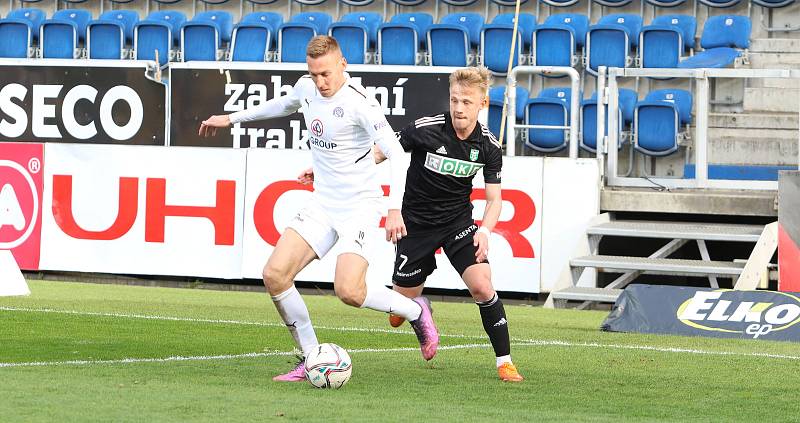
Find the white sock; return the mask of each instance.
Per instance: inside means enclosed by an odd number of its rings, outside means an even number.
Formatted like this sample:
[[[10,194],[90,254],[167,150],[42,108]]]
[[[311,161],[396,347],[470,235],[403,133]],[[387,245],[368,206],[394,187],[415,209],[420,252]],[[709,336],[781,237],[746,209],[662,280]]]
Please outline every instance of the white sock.
[[[314,331],[306,305],[304,301],[294,285],[292,285],[289,289],[278,295],[271,297],[280,315],[294,339],[296,344],[302,351],[305,357],[311,349],[318,345],[317,337]]]
[[[506,355],[504,356],[496,357],[496,366],[499,367],[503,364],[506,363],[511,363],[511,357],[510,355]]]
[[[421,307],[413,300],[404,296],[400,293],[383,286],[371,286],[367,283],[367,291],[365,299],[361,307],[375,310],[400,316],[409,321],[413,321],[418,319],[421,313]]]

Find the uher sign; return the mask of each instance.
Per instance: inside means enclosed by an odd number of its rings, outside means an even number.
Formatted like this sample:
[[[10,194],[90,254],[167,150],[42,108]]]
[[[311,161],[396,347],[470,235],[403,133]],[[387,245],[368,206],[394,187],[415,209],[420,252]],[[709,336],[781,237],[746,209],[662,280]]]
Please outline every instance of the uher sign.
[[[761,339],[800,342],[800,294],[769,291],[738,291],[719,289],[642,285],[630,285],[619,297],[610,314],[600,328],[605,331],[702,336],[725,338]]]

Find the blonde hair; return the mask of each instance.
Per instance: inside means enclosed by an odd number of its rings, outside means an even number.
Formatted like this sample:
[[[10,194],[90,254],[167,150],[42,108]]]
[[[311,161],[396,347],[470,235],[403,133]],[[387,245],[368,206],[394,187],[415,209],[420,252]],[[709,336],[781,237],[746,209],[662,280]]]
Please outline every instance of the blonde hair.
[[[307,46],[306,53],[307,57],[317,58],[325,55],[329,53],[337,53],[341,56],[341,50],[337,41],[332,37],[324,35],[312,37]]]
[[[449,82],[451,86],[457,84],[465,86],[480,88],[485,93],[487,93],[492,81],[492,73],[485,67],[481,66],[479,67],[470,67],[459,69],[451,73],[449,77]]]

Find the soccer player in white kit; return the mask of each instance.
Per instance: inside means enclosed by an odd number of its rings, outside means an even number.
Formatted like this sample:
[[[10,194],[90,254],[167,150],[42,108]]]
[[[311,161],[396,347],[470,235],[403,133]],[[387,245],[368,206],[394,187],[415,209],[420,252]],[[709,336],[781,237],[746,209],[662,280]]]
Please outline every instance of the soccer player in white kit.
[[[430,303],[424,297],[408,298],[383,286],[367,286],[365,278],[369,262],[366,233],[378,227],[381,216],[380,202],[383,197],[372,152],[372,144],[377,144],[390,161],[392,178],[386,224],[386,239],[396,243],[407,232],[400,212],[409,160],[375,99],[367,96],[363,87],[351,80],[345,70],[346,62],[335,39],[327,36],[316,36],[308,43],[306,59],[309,73],[298,80],[290,94],[230,115],[213,116],[202,122],[199,131],[200,136],[214,135],[218,128],[225,128],[235,123],[286,116],[301,109],[308,129],[314,176],[314,192],[308,205],[296,215],[280,238],[263,271],[264,283],[280,315],[305,357],[318,343],[305,303],[294,285],[294,277],[313,260],[324,256],[338,241],[343,247],[337,259],[334,282],[335,293],[346,304],[402,316],[410,321],[419,340],[423,358],[432,360],[438,346],[439,336],[431,315]],[[276,381],[304,381],[304,358],[288,373],[274,377]],[[302,181],[310,176],[304,172],[297,180]]]

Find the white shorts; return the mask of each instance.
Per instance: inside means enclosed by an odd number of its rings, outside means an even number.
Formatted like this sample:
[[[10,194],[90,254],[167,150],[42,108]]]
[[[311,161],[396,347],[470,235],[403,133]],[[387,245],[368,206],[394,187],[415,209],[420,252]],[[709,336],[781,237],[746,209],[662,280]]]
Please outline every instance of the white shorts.
[[[338,253],[352,253],[360,255],[369,261],[367,254],[369,248],[367,244],[370,238],[369,234],[378,229],[382,213],[380,200],[362,200],[354,207],[342,210],[338,209],[325,208],[313,199],[289,222],[288,227],[296,231],[311,247],[321,260],[338,242]]]

